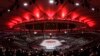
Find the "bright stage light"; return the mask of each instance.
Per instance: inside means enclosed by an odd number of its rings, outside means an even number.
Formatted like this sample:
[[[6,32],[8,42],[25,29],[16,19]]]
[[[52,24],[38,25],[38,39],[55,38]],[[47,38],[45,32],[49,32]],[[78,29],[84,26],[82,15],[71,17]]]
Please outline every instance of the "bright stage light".
[[[54,3],[54,0],[49,0],[49,3],[52,4]]]
[[[34,34],[37,34],[37,32],[34,32]]]
[[[22,4],[25,6],[28,6],[28,3],[26,2]]]
[[[75,6],[80,6],[80,3],[75,3]]]
[[[6,11],[10,12],[12,10],[9,9]]]
[[[94,9],[96,8],[91,8],[92,11],[96,10]]]

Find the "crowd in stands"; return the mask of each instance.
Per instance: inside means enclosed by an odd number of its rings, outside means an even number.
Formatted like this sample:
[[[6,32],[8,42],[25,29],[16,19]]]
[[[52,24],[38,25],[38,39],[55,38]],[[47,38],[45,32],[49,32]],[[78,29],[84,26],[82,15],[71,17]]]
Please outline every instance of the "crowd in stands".
[[[100,46],[96,47],[98,46],[94,46],[94,47],[83,49],[81,48],[80,50],[80,48],[76,50],[68,51],[66,50],[68,49],[60,50],[55,50],[48,52],[42,49],[32,49],[28,50],[24,49],[16,49],[8,48],[0,47],[0,56],[100,56]]]
[[[10,45],[12,42],[6,40],[4,40],[4,42],[1,43],[5,46],[0,45],[0,56],[100,56],[100,44],[97,44],[96,46],[94,42],[89,45],[89,44],[85,45],[85,47],[82,46],[82,47],[75,49],[75,50],[70,50],[70,49],[60,49],[60,50],[54,50],[49,52],[44,50],[44,49],[34,49],[33,47],[32,49],[23,49],[23,48],[12,48],[12,47],[7,47],[10,46]],[[92,34],[88,34],[86,35],[86,34],[82,36],[88,36]],[[8,45],[4,45],[4,43],[7,43]],[[79,37],[83,35],[78,35]],[[35,45],[35,41],[33,45]],[[92,41],[94,38],[92,38]],[[3,40],[3,39],[0,39],[0,40]],[[11,40],[11,39],[8,39],[8,40]],[[100,43],[100,41],[98,41]],[[91,46],[93,46],[91,47]],[[75,34],[76,35],[76,34]],[[74,35],[73,35],[74,36]],[[93,36],[92,37],[93,37]],[[94,36],[95,37],[95,36]],[[90,39],[90,38],[89,38]],[[99,40],[99,39],[98,39]],[[67,42],[68,43],[68,42]],[[97,42],[96,42],[97,43]],[[85,48],[86,47],[86,48]]]

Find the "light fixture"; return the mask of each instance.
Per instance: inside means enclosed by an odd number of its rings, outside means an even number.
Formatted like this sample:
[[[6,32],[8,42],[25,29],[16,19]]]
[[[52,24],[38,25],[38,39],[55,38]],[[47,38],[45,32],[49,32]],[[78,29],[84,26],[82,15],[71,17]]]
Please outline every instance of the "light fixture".
[[[37,34],[37,32],[34,32],[34,34]]]
[[[83,51],[85,49],[82,48],[79,50]]]
[[[76,6],[80,6],[80,3],[76,2],[75,5]]]
[[[67,32],[68,31],[64,31],[65,35]]]
[[[52,4],[54,3],[54,0],[49,0],[49,3]]]
[[[49,33],[49,35],[52,35],[52,33]]]
[[[96,9],[92,7],[91,10],[94,11]]]
[[[28,4],[29,3],[25,2],[24,1],[23,6],[27,7],[25,6],[28,6]]]
[[[12,10],[9,9],[6,11],[10,12]]]

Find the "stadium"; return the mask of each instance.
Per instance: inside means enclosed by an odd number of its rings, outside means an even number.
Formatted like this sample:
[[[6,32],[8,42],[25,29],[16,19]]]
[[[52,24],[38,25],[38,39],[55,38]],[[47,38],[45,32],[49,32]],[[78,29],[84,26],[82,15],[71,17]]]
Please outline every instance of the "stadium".
[[[0,39],[0,56],[100,56],[100,25],[99,27],[100,17],[100,1],[94,0],[0,0]]]

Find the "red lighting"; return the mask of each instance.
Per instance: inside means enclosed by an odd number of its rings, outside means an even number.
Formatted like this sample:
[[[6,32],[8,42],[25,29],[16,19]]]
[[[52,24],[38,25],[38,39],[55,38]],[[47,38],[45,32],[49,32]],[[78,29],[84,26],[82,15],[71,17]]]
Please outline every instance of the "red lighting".
[[[46,14],[48,15],[49,20],[53,20],[52,19],[55,14],[55,12],[51,10],[48,10]]]
[[[79,22],[82,22],[85,23],[82,21],[86,19],[86,17],[80,17]]]
[[[39,18],[40,17],[39,13],[36,13],[36,17]]]
[[[29,21],[30,19],[30,14],[29,13],[25,13],[23,16],[26,21]]]
[[[66,20],[68,18],[64,18],[67,16],[68,10],[67,11],[66,7],[59,6],[57,13],[56,11],[57,15],[57,19],[62,20]],[[61,9],[61,7],[62,7],[62,8]]]
[[[39,5],[39,7],[35,7],[32,11],[33,12],[26,12],[20,17],[21,16],[17,16],[13,18],[12,19],[8,24],[9,28],[11,28],[16,25],[22,23],[31,21],[31,19],[34,20],[54,20],[52,19],[61,20],[67,20],[74,21],[77,22],[75,21],[86,24],[91,27],[92,27],[96,24],[95,23],[92,19],[85,16],[82,16],[76,12],[72,12],[70,15],[68,12],[69,10],[67,8],[60,5],[60,7],[59,5],[57,10],[53,10],[52,8],[47,9],[43,9],[43,7]]]
[[[7,24],[9,28],[13,28],[14,24],[13,23],[9,23]]]
[[[87,22],[87,24],[91,27],[93,27],[95,25],[94,22]]]
[[[33,11],[33,15],[37,18],[40,18],[40,10],[36,7]]]
[[[74,21],[79,15],[78,14],[74,12],[73,14],[72,12],[72,21]]]
[[[62,13],[62,18],[64,18],[67,14],[67,10],[68,9],[64,8],[63,7],[62,11],[61,15]]]
[[[19,17],[18,17],[14,19],[16,20],[16,21],[20,23],[22,23],[22,19]]]
[[[83,21],[85,22],[83,23],[86,23],[92,20],[88,19],[87,19]]]
[[[10,22],[13,22],[11,23],[17,24],[18,22],[14,20]]]

